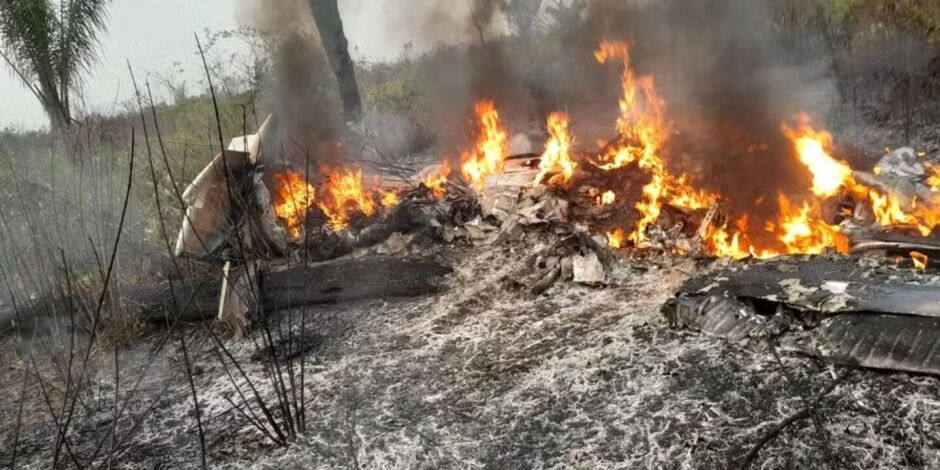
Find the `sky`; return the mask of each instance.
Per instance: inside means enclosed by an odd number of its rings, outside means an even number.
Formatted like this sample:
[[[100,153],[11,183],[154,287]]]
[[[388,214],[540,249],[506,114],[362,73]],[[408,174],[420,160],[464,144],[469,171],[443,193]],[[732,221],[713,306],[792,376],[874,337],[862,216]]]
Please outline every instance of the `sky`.
[[[90,110],[106,113],[132,96],[127,62],[131,63],[139,80],[149,72],[167,77],[173,69],[182,69],[183,73],[177,77],[193,86],[202,74],[193,34],[236,29],[241,23],[250,23],[240,3],[246,0],[116,0],[111,8],[108,30],[102,38],[102,61],[86,79],[84,101]],[[352,54],[358,58],[382,61],[399,55],[406,43],[411,43],[413,51],[420,52],[441,43],[458,40],[463,33],[457,28],[436,28],[430,33],[426,25],[432,22],[440,23],[440,15],[458,15],[464,12],[453,12],[453,0],[339,0],[341,15],[345,24]],[[0,65],[0,115],[0,129],[11,127],[30,130],[47,126],[47,120],[37,100],[14,76],[4,64]],[[235,41],[223,45],[227,52],[237,52],[245,48]],[[409,8],[401,8],[406,2]]]

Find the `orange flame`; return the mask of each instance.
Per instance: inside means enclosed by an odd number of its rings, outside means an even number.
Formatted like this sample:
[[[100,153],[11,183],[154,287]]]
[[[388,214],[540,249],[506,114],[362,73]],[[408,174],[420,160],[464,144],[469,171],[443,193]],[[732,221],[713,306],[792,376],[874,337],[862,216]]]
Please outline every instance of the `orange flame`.
[[[706,251],[715,256],[739,259],[750,257],[762,259],[776,257],[785,254],[820,254],[832,250],[842,253],[849,253],[849,240],[842,232],[840,227],[825,223],[819,215],[820,211],[818,206],[807,202],[796,206],[785,196],[781,194],[778,198],[780,216],[778,224],[768,224],[767,231],[773,233],[779,246],[771,247],[759,247],[753,244],[748,236],[747,215],[741,217],[737,222],[737,231],[729,232],[726,226],[711,229],[704,238]]]
[[[622,247],[623,241],[625,234],[624,229],[618,228],[612,231],[608,231],[606,234],[608,242],[608,246],[612,248],[618,249]]]
[[[651,173],[651,181],[643,189],[644,199],[635,205],[641,217],[628,238],[636,244],[647,239],[646,231],[660,216],[664,199],[678,206],[698,209],[709,207],[718,197],[706,191],[696,190],[689,186],[686,176],[676,177],[668,171],[660,153],[668,138],[669,126],[664,116],[664,102],[658,95],[653,79],[648,76],[636,77],[631,68],[630,43],[604,41],[595,53],[595,57],[601,64],[618,59],[622,65],[621,77],[622,97],[619,104],[621,112],[617,122],[622,144],[610,149],[596,164],[599,168],[610,171],[636,162],[639,169]]]
[[[873,213],[878,224],[882,226],[901,225],[917,225],[918,221],[913,215],[905,213],[901,206],[900,201],[895,198],[882,194],[874,190],[869,190],[869,196]]]
[[[677,207],[681,207],[693,210],[707,209],[718,200],[718,196],[708,191],[695,189],[691,187],[688,183],[686,174],[673,181],[670,189],[673,193],[670,198],[670,204]]]
[[[662,103],[657,94],[651,77],[642,77],[638,80],[631,69],[630,44],[623,42],[614,42],[604,41],[595,53],[595,57],[600,64],[618,59],[622,64],[621,78],[622,94],[620,105],[621,113],[617,123],[617,127],[625,144],[611,150],[598,165],[602,169],[613,170],[637,161],[640,168],[653,173],[651,182],[643,188],[644,200],[637,203],[636,207],[642,215],[634,230],[628,238],[635,243],[645,240],[647,227],[659,217],[661,210],[661,198],[665,192],[664,164],[658,155],[659,150],[664,142],[666,133],[662,112]],[[638,97],[641,92],[645,100],[641,103]]]
[[[558,172],[547,181],[553,185],[564,185],[570,182],[577,164],[571,158],[569,151],[573,140],[569,131],[569,119],[567,114],[560,112],[554,112],[548,115],[547,126],[550,137],[546,144],[545,150],[541,157],[540,164],[540,170],[535,179],[534,184],[540,184],[549,173]]]
[[[933,192],[940,192],[940,166],[935,165],[931,164],[927,164],[926,166],[930,173],[926,182]]]
[[[664,200],[675,206],[697,209],[707,208],[718,200],[717,194],[691,187],[686,175],[676,176],[669,171],[661,153],[669,134],[669,125],[664,116],[664,104],[657,94],[652,77],[636,77],[630,67],[630,45],[622,42],[603,42],[594,56],[602,63],[618,59],[622,64],[621,82],[623,95],[620,101],[621,112],[617,125],[622,144],[608,151],[597,164],[600,169],[611,170],[636,162],[638,168],[651,173],[651,180],[643,189],[643,198],[636,206],[641,216],[629,238],[634,243],[645,241],[647,228],[658,220]],[[848,252],[848,241],[838,226],[829,225],[821,219],[819,206],[807,203],[797,206],[782,195],[779,200],[780,220],[768,229],[775,234],[777,247],[759,248],[753,245],[748,235],[746,216],[738,219],[736,231],[724,226],[711,228],[703,236],[706,249],[713,254],[725,257],[771,257],[786,253],[821,253],[829,249]],[[783,131],[792,141],[800,159],[813,175],[812,193],[824,197],[834,196],[843,186],[859,192],[848,165],[829,156],[832,145],[831,134],[810,128],[808,117],[802,116],[796,129],[783,125]]]
[[[604,41],[594,55],[601,64],[616,61],[622,65],[621,76],[622,96],[619,101],[620,114],[617,120],[618,141],[592,164],[603,170],[610,171],[631,166],[649,175],[651,181],[642,188],[642,198],[635,206],[640,216],[630,234],[619,228],[607,233],[609,246],[619,248],[627,238],[635,244],[648,240],[647,230],[659,219],[666,202],[674,206],[698,210],[708,208],[721,198],[717,194],[693,187],[687,176],[671,172],[661,154],[670,135],[670,124],[665,117],[665,106],[651,77],[635,75],[631,69],[630,43]],[[778,198],[779,217],[764,228],[769,234],[749,232],[746,215],[738,219],[732,228],[727,224],[710,227],[700,235],[706,251],[717,256],[736,258],[752,257],[767,258],[790,253],[817,254],[829,251],[847,252],[850,244],[841,227],[825,222],[819,203],[815,201],[795,203],[781,194]],[[808,116],[802,115],[792,127],[784,122],[781,131],[792,142],[797,158],[807,168],[812,179],[807,189],[818,198],[829,198],[842,193],[869,204],[879,225],[913,225],[926,237],[940,222],[940,212],[931,207],[918,207],[918,201],[901,201],[891,194],[883,194],[856,181],[851,166],[833,156],[833,137],[828,131],[813,129]],[[501,125],[498,113],[492,101],[480,101],[475,107],[479,135],[473,148],[461,154],[461,173],[474,188],[481,191],[488,177],[502,173],[508,152],[508,135]],[[577,164],[569,156],[573,139],[569,130],[569,117],[557,111],[548,116],[547,124],[549,136],[534,183],[565,184],[570,182]],[[450,170],[445,164],[439,174],[428,178],[425,183],[436,197],[441,197]],[[940,192],[940,169],[927,165],[931,172],[928,183],[934,191]],[[597,198],[598,205],[614,204],[617,196],[611,191],[607,191]],[[370,214],[364,207],[361,212]]]
[[[509,155],[508,135],[505,129],[501,126],[499,115],[493,102],[485,100],[475,104],[475,111],[479,133],[477,141],[473,149],[465,152],[461,155],[462,167],[462,173],[469,183],[479,191],[483,188],[486,180],[489,176],[502,174],[504,166],[504,160]]]
[[[277,181],[276,194],[274,200],[274,208],[276,216],[284,223],[291,237],[296,238],[300,237],[304,219],[306,212],[315,202],[316,189],[310,185],[302,174],[294,172],[284,172],[273,175]]]
[[[425,178],[424,185],[430,190],[433,197],[438,199],[443,198],[446,193],[446,184],[451,171],[450,165],[447,161],[441,162],[441,164],[437,173],[430,175]]]
[[[921,207],[918,203],[916,197],[912,202],[912,209],[917,220],[917,229],[923,237],[931,236],[934,233],[934,229],[940,224],[940,212],[934,207],[927,206]]]
[[[915,269],[919,271],[925,271],[927,267],[929,260],[928,256],[922,253],[913,250],[910,254]]]
[[[705,241],[707,250],[711,255],[722,258],[742,259],[753,255],[751,248],[746,240],[746,236],[739,232],[732,234],[728,233],[726,225],[713,229],[709,234]]]
[[[836,195],[841,188],[855,189],[857,185],[854,180],[852,168],[846,163],[834,158],[829,154],[833,146],[831,134],[826,131],[817,131],[810,126],[810,118],[806,115],[799,115],[797,129],[789,127],[786,123],[782,125],[782,131],[793,143],[800,161],[809,169],[813,176],[812,193],[821,197],[830,197]]]
[[[842,232],[840,227],[827,224],[818,217],[819,211],[818,206],[805,203],[799,207],[794,206],[785,196],[780,195],[779,202],[782,220],[780,224],[783,232],[779,238],[786,247],[787,253],[820,254],[831,248],[841,253],[849,253],[849,240]]]
[[[379,189],[367,190],[363,183],[361,170],[343,169],[321,169],[328,178],[325,184],[319,191],[309,184],[302,174],[290,171],[276,173],[274,177],[277,183],[273,204],[276,216],[287,228],[291,238],[297,239],[301,236],[305,214],[313,206],[318,207],[327,218],[327,222],[334,231],[346,229],[353,213],[360,213],[368,217],[374,216],[380,206],[387,209],[399,204],[399,197],[396,192]],[[377,178],[374,185],[378,186],[379,181]]]
[[[646,199],[637,203],[635,207],[641,213],[641,219],[637,222],[635,230],[630,234],[629,238],[634,244],[639,243],[647,239],[646,231],[648,227],[658,219],[661,213],[662,207],[661,198],[664,196],[666,189],[664,185],[663,176],[659,174],[654,174],[650,183],[643,187],[643,193]]]
[[[657,154],[665,142],[668,132],[664,116],[664,103],[656,91],[653,79],[648,76],[636,77],[632,70],[629,43],[621,42],[603,41],[594,56],[600,64],[619,59],[622,65],[621,77],[622,95],[619,103],[620,113],[617,123],[618,132],[627,144],[610,150],[598,164],[599,168],[610,170],[623,167],[638,160],[642,168],[654,169],[662,164]]]
[[[844,188],[857,199],[869,201],[876,221],[880,226],[909,225],[916,227],[923,236],[928,236],[936,225],[940,224],[940,213],[930,207],[918,208],[916,198],[908,205],[889,194],[884,194],[859,183],[854,178],[851,167],[843,161],[833,158],[830,153],[832,146],[832,135],[825,131],[817,131],[812,128],[808,116],[801,114],[796,130],[784,124],[782,127],[784,134],[793,141],[801,162],[809,169],[813,176],[812,193],[818,196],[831,197]],[[905,206],[911,207],[911,212],[905,211]],[[940,174],[935,182],[940,183]]]
[[[909,225],[917,229],[920,234],[925,237],[931,235],[934,229],[940,222],[940,213],[928,207],[918,207],[916,196],[910,203],[910,212],[905,212],[904,206],[900,200],[890,195],[883,195],[875,190],[869,190],[868,195],[876,222],[881,226]]]
[[[339,169],[337,170],[324,170],[328,178],[322,200],[318,205],[327,217],[329,225],[336,231],[343,230],[348,226],[351,215],[357,211],[366,216],[372,216],[376,211],[376,204],[372,195],[364,190],[361,170]]]
[[[399,202],[399,198],[397,193],[393,191],[388,191],[380,190],[381,198],[380,202],[381,202],[382,207],[387,209],[396,206]]]

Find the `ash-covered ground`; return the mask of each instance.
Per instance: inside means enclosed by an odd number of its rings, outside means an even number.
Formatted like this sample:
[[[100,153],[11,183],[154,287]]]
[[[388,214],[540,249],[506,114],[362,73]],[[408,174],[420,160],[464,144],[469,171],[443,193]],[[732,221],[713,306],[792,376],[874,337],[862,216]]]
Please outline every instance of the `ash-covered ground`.
[[[619,260],[615,285],[600,288],[561,283],[535,298],[511,282],[523,265],[523,257],[548,241],[533,233],[509,246],[460,247],[416,244],[409,251],[437,256],[454,268],[437,294],[422,298],[364,302],[307,308],[311,331],[306,340],[307,435],[285,449],[271,444],[231,403],[241,403],[203,324],[186,327],[205,431],[210,468],[435,468],[736,468],[750,448],[778,423],[807,406],[841,374],[848,374],[821,402],[816,414],[783,430],[760,451],[751,468],[937,468],[940,461],[940,378],[833,367],[809,358],[783,355],[778,362],[766,341],[741,344],[668,328],[658,309],[686,278],[709,268],[684,259]],[[119,354],[119,404],[130,403],[115,427],[113,355],[105,355],[86,401],[97,406],[79,406],[70,440],[77,453],[88,455],[113,425],[118,450],[110,459],[119,468],[199,468],[200,447],[188,381],[178,338],[159,333]],[[17,445],[17,468],[47,468],[51,463],[55,431],[40,395],[40,384],[31,379],[26,389],[24,430]],[[23,360],[4,361],[0,414],[0,462],[10,462],[24,366]],[[261,333],[257,328],[252,339],[226,343],[264,397],[274,398],[256,349]],[[60,466],[71,465],[63,450]]]

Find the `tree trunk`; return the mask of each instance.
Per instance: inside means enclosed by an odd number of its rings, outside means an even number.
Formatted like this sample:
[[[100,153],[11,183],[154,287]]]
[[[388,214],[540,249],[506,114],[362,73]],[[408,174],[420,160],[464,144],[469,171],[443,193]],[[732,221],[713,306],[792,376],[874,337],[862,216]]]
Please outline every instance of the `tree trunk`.
[[[39,92],[38,96],[50,122],[50,129],[53,134],[59,135],[71,125],[71,121],[70,110],[67,104],[60,97],[58,89],[53,85],[51,79],[45,79],[40,78]]]
[[[61,135],[71,126],[71,120],[68,111],[64,110],[61,105],[54,103],[43,103],[44,109],[49,119],[50,125],[50,131],[55,135]]]
[[[341,98],[344,110],[344,117],[347,122],[358,123],[362,115],[362,108],[361,99],[355,75],[354,65],[348,50],[348,45],[338,8],[337,0],[310,0],[314,18],[331,67],[337,79]]]

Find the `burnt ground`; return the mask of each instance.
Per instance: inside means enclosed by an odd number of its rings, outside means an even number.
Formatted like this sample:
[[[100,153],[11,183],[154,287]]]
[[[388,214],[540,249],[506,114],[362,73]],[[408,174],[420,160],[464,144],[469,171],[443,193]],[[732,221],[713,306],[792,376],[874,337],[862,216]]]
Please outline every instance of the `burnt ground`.
[[[205,427],[210,467],[221,468],[727,468],[736,466],[749,449],[777,423],[800,410],[840,374],[848,374],[821,402],[817,415],[784,430],[764,447],[751,468],[936,468],[940,461],[940,378],[834,367],[807,357],[784,355],[778,363],[767,342],[735,344],[695,333],[668,329],[658,309],[686,278],[705,269],[687,260],[621,261],[616,270],[617,284],[599,288],[560,283],[538,298],[506,281],[521,267],[523,256],[541,242],[531,233],[526,243],[500,247],[410,247],[413,252],[434,251],[454,267],[438,294],[420,298],[362,302],[307,309],[313,332],[305,341],[308,434],[285,449],[274,446],[225,399],[240,403],[203,326],[186,327]],[[120,353],[120,403],[131,403],[116,426],[117,468],[199,468],[199,442],[178,338],[156,350],[164,335],[157,334]],[[77,410],[72,441],[78,453],[86,455],[114,424],[113,360],[108,353]],[[42,401],[38,382],[29,382],[24,406],[25,428],[17,449],[17,468],[49,468],[55,432]],[[8,463],[24,363],[11,359],[3,363],[0,402],[0,462]],[[265,397],[273,396],[253,341],[226,342]]]

